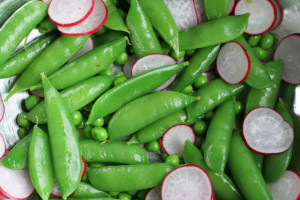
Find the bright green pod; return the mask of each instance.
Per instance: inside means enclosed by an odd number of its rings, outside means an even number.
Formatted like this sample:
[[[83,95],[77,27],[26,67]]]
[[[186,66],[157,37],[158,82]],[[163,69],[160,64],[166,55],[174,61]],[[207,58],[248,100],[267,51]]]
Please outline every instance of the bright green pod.
[[[118,31],[107,30],[106,32],[100,35],[94,35],[93,39],[95,47],[97,47],[106,43],[112,42],[116,40],[118,40],[128,35],[128,34],[124,32]]]
[[[37,28],[38,28],[39,32],[43,34],[52,32],[58,29],[57,28],[57,27],[55,23],[48,17],[46,18],[39,24]]]
[[[122,107],[113,115],[109,122],[108,126],[109,140],[115,140],[131,134],[156,121],[184,108],[195,101],[199,99],[199,97],[190,96],[178,92],[172,91],[162,91],[144,96],[134,100]]]
[[[1,0],[0,3],[0,11],[1,9],[0,18],[0,27],[4,24],[9,17],[18,9],[27,2],[30,0]]]
[[[122,141],[112,141],[101,144],[100,142],[93,140],[81,140],[80,143],[81,154],[84,158],[87,163],[103,163],[126,164],[130,164],[149,163],[147,153],[142,147],[133,144],[129,145]]]
[[[35,189],[39,195],[43,200],[48,200],[51,193],[54,181],[54,174],[52,165],[50,143],[48,135],[46,133],[36,126],[35,125],[32,135],[29,147],[28,158],[28,166],[31,180],[33,185]]]
[[[112,0],[103,0],[106,6],[108,13],[107,19],[104,25],[106,27],[112,30],[128,32],[127,25],[126,27],[125,21],[121,15],[117,7],[113,4]]]
[[[80,182],[80,183],[74,194],[72,194],[72,197],[77,198],[109,198],[110,196],[109,194],[103,191],[101,191],[95,188],[89,184],[84,182]],[[70,199],[69,197],[68,199]]]
[[[230,2],[230,0],[203,0],[203,6],[205,15],[207,20],[212,20],[216,19],[220,17],[226,16],[228,11],[228,7]]]

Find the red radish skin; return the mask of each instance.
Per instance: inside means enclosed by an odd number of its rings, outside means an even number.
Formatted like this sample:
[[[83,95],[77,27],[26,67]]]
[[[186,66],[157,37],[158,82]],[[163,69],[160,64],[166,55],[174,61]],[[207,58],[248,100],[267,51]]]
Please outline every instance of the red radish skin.
[[[0,161],[4,159],[6,155],[11,151],[9,150],[5,150],[5,151],[4,155],[0,158]]]
[[[161,200],[161,186],[157,186],[148,191],[147,196],[146,194],[145,200]]]
[[[42,90],[28,90],[29,95],[35,95],[43,99],[44,99],[44,91]]]
[[[235,0],[230,0],[228,10],[227,15],[229,15],[233,12],[235,5]]]
[[[161,138],[158,140],[160,144],[161,150],[163,153],[167,153],[162,144],[162,138]]]
[[[51,0],[40,0],[43,2],[48,4],[48,6],[51,2]]]
[[[80,49],[69,61],[70,62],[78,58],[78,57],[82,56],[93,49],[94,49],[94,42],[92,38],[93,37],[89,37],[89,38],[85,43]]]
[[[0,95],[0,123],[4,117],[5,111],[5,106],[3,101],[1,97]]]
[[[197,15],[198,20],[198,24],[200,24],[206,21],[205,13],[204,12],[203,1],[201,0],[194,0],[195,7]]]
[[[272,155],[282,153],[289,149],[293,142],[294,136],[293,129],[289,123],[285,121],[285,119],[276,111],[270,108],[266,107],[259,107],[250,111],[245,117],[242,126],[243,138],[248,148],[255,152],[259,154],[268,155]],[[282,130],[286,130],[288,135],[287,136],[283,135],[278,136],[279,128],[282,128]],[[250,133],[254,130],[256,130],[260,133]],[[274,142],[279,142],[279,145],[274,145]],[[277,134],[277,138],[273,137],[276,132]],[[266,116],[269,116],[268,120],[266,120]],[[258,125],[261,128],[258,130]],[[254,139],[257,142],[253,142]]]
[[[271,30],[273,30],[277,28],[281,23],[283,19],[283,10],[284,12],[282,5],[279,0],[271,0],[276,8],[276,13],[277,13],[275,22]]]
[[[230,84],[239,84],[245,81],[249,74],[251,66],[251,62],[247,52],[241,44],[236,42],[229,42],[224,45],[223,46],[219,52],[216,63],[217,67],[217,70],[221,78],[226,82]]]
[[[4,138],[0,132],[0,160],[5,156],[6,150],[6,143],[4,139]]]

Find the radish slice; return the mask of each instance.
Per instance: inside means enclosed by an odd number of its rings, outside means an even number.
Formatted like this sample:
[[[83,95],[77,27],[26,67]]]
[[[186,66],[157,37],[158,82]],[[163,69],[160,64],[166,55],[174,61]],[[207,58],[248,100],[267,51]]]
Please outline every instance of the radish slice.
[[[164,135],[162,139],[162,145],[164,150],[170,155],[178,154],[180,158],[181,157],[182,157],[184,146],[186,140],[189,140],[194,144],[196,140],[196,136],[193,130],[189,125],[181,124],[180,125],[176,125],[167,130]]]
[[[133,55],[129,56],[129,57],[127,61],[123,66],[123,71],[124,75],[128,78],[131,78],[132,77],[131,72],[133,66],[136,62],[138,59],[136,55]]]
[[[240,43],[234,42],[227,42],[221,49],[218,55],[216,65],[217,63],[217,69],[219,74],[223,80],[230,84],[239,84],[243,82],[247,77],[250,71],[251,63],[248,54],[244,49],[244,48]]]
[[[33,91],[30,90],[28,91],[30,95],[35,95],[41,98],[44,98],[44,91],[39,89],[40,90],[31,90]]]
[[[145,199],[146,200],[161,200],[161,186],[156,186],[158,187],[155,187],[150,190],[149,191],[146,196]]]
[[[0,181],[0,195],[4,197],[4,198],[15,199],[19,200],[28,198],[33,192],[34,188],[31,181],[28,169],[27,168],[20,170],[12,170],[7,168],[3,166],[0,166],[0,172],[1,176]]]
[[[6,155],[11,151],[9,150],[5,150],[4,154],[3,155],[0,159],[0,161],[4,159]],[[1,196],[1,195],[0,194],[0,196]],[[1,198],[0,197],[0,199],[1,199]]]
[[[48,6],[51,2],[51,0],[40,0],[43,2],[48,4]]]
[[[0,159],[5,155],[6,149],[6,143],[2,135],[1,134],[0,132]]]
[[[177,25],[179,31],[196,25],[198,24],[198,19],[194,0],[184,0],[186,1],[178,0],[164,0],[165,3],[169,9],[171,14],[173,17]]]
[[[279,180],[275,182],[268,184],[270,191],[274,200],[299,200],[300,198],[300,178],[298,174],[292,171],[287,170]]]
[[[235,0],[230,0],[229,4],[228,9],[227,15],[229,15],[233,12],[235,4]]]
[[[91,50],[94,49],[94,42],[92,38],[90,36],[89,38],[85,43],[80,49],[69,61],[70,62],[81,56],[85,54]]]
[[[0,122],[1,122],[4,116],[5,112],[5,106],[3,101],[0,95]]]
[[[281,23],[283,18],[283,9],[282,5],[279,0],[271,0],[276,8],[276,13],[277,13],[275,22],[272,28],[272,30],[276,29]]]
[[[68,27],[58,26],[57,27],[60,32],[66,35],[71,36],[83,36],[92,34],[96,32],[103,26],[106,21],[108,13],[105,5],[102,0],[94,0],[95,3],[94,8],[91,14],[82,22],[76,25]]]
[[[76,25],[84,21],[92,13],[94,6],[94,0],[52,0],[48,8],[48,13],[49,17],[56,25],[63,26],[71,26]]]
[[[172,65],[176,64],[176,60],[169,56],[164,54],[149,54],[151,55],[147,55],[137,60],[135,64],[134,64],[132,68],[131,73],[132,76],[136,76],[149,70],[165,66]],[[172,77],[162,85],[158,88],[153,91],[159,91],[165,89],[172,84],[176,77],[176,75],[175,75]]]
[[[300,84],[300,47],[300,34],[292,34],[282,39],[275,52],[274,56],[274,60],[278,60],[283,59],[284,61],[284,68],[282,78],[285,82],[287,82],[291,84]]]
[[[195,6],[196,11],[198,19],[198,24],[200,24],[206,21],[205,13],[204,12],[203,1],[201,0],[194,0]]]
[[[294,136],[292,127],[288,124],[280,114],[272,109],[265,107],[260,107],[252,110],[248,113],[244,119],[243,124],[243,135],[245,142],[250,149],[258,153],[263,154],[278,154],[283,152],[287,150],[292,144]]]
[[[200,200],[198,199],[205,200],[211,200],[213,194],[212,189],[212,185],[208,175],[203,169],[197,166],[193,165],[186,165],[175,169],[167,175],[163,181],[161,190],[161,194],[162,200]]]
[[[247,13],[250,13],[250,17],[249,19],[248,26],[245,32],[246,33],[250,35],[260,35],[267,32],[268,31],[272,28],[275,22],[276,18],[276,8],[274,4],[269,0],[241,0],[236,3],[234,14],[239,15]]]

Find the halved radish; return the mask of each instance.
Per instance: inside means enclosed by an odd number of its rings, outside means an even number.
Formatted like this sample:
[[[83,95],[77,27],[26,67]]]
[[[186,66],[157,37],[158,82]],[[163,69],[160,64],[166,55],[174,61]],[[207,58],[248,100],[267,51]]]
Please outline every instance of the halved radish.
[[[45,3],[47,3],[49,5],[51,2],[51,0],[40,0],[43,1]]]
[[[252,110],[248,113],[244,119],[243,124],[242,131],[243,129],[243,135],[245,142],[250,149],[258,153],[263,154],[278,154],[283,152],[287,150],[292,144],[294,136],[293,130],[289,123],[285,121],[283,117],[277,112],[270,108],[264,107],[260,107]]]
[[[0,165],[0,172],[1,176],[0,181],[0,196],[3,196],[4,198],[15,199],[19,200],[28,198],[33,192],[34,188],[31,181],[28,169],[27,168],[20,170],[12,170]]]
[[[283,59],[284,61],[284,66],[282,78],[285,82],[287,82],[291,84],[300,84],[300,34],[293,34],[288,36],[287,36],[281,40],[274,54],[274,60],[278,60]]]
[[[31,95],[35,95],[41,98],[44,98],[44,91],[40,89],[38,90],[28,90],[29,94]]]
[[[146,200],[161,200],[161,186],[157,186],[155,187],[150,190],[149,191],[146,196],[145,199]]]
[[[196,12],[198,19],[198,24],[200,24],[206,21],[205,12],[204,14],[203,0],[194,0]]]
[[[5,112],[5,106],[3,101],[0,95],[0,122],[1,122],[4,116]]]
[[[227,15],[229,15],[233,12],[235,4],[235,0],[230,0],[229,4],[228,9]]]
[[[250,13],[250,17],[248,22],[248,26],[245,32],[246,33],[250,35],[260,35],[270,30],[273,26],[275,22],[277,13],[276,12],[276,8],[274,4],[271,0],[241,0],[239,1],[238,1],[235,7],[234,13],[235,15],[239,15],[247,13]]]
[[[63,26],[71,26],[76,25],[84,21],[92,13],[94,6],[94,0],[52,0],[50,4],[49,3],[48,12],[49,17],[56,25]]]
[[[81,56],[85,54],[91,50],[94,49],[94,42],[92,38],[93,37],[89,37],[89,38],[85,43],[80,49],[69,61],[70,62]]]
[[[127,61],[123,66],[123,71],[124,75],[128,78],[131,78],[132,77],[131,72],[133,66],[136,62],[138,59],[136,55],[133,55],[129,56],[129,57]]]
[[[161,194],[162,200],[174,200],[178,199],[183,200],[211,200],[213,194],[212,189],[212,185],[208,175],[203,169],[195,165],[186,165],[175,169],[167,175],[163,181],[161,190]]]
[[[5,150],[5,151],[3,155],[0,159],[0,161],[4,159],[6,155],[11,151],[9,150]]]
[[[91,14],[82,22],[76,25],[68,27],[58,26],[57,27],[59,31],[65,35],[72,36],[83,36],[92,34],[96,32],[105,24],[107,17],[108,14],[107,9],[103,1],[101,0],[94,0],[94,8]]]
[[[177,25],[179,31],[196,25],[198,24],[198,19],[194,0],[184,0],[186,1],[178,0],[164,0],[165,3],[169,9],[171,14],[173,17]]]
[[[217,57],[217,62],[216,60],[217,68],[218,72],[222,79],[228,83],[231,84],[239,84],[243,82],[247,77],[250,71],[251,63],[248,54],[240,43],[234,42],[228,42],[221,48]]]
[[[299,174],[298,174],[295,172],[287,170],[284,174],[278,181],[268,184],[270,191],[274,200],[299,200],[300,198],[300,179]]]
[[[2,136],[0,132],[0,159],[5,155],[6,149],[6,143],[3,136]]]
[[[283,9],[282,5],[279,0],[271,0],[276,8],[276,19],[274,24],[272,28],[272,30],[276,29],[281,23],[283,18]]]
[[[184,146],[186,140],[189,140],[194,144],[196,140],[196,136],[192,128],[188,125],[184,124],[179,124],[181,125],[176,125],[167,130],[162,138],[162,146],[165,151],[170,155],[178,154],[180,158],[181,157],[182,157]]]
[[[172,65],[176,64],[176,60],[174,59],[170,56],[163,54],[149,54],[151,55],[147,55],[137,60],[135,64],[134,64],[132,68],[131,73],[132,76],[136,76],[142,73],[152,69],[165,66]],[[172,77],[166,82],[154,91],[157,91],[165,89],[172,84],[176,77],[176,75],[175,75]]]

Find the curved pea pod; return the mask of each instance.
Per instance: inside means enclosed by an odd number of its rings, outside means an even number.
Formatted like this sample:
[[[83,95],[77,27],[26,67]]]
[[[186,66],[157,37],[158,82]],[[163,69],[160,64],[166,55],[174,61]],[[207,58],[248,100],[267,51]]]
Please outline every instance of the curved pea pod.
[[[205,86],[200,88],[199,90],[195,92],[195,96],[200,96],[200,100],[196,102],[195,102],[187,107],[187,113],[188,119],[193,119],[204,114],[209,111],[213,109],[217,106],[234,96],[241,92],[245,87],[245,85],[244,84],[232,85],[225,82],[221,79],[216,79]]]
[[[26,50],[24,49],[19,52],[15,55],[7,60],[4,64],[0,66],[0,78],[6,78],[18,75],[24,71],[28,65],[30,65],[42,52],[46,48],[56,39],[57,34],[48,34],[50,35],[45,35],[35,41],[26,48]]]
[[[50,75],[53,73],[69,60],[83,45],[85,43],[89,36],[78,36],[80,37],[68,36],[62,35],[57,39],[48,47],[43,51],[37,59],[36,58],[21,75],[17,80],[6,98],[6,101],[12,96],[18,92],[26,90],[33,86],[41,81],[40,73],[45,73],[46,75]]]
[[[112,0],[103,0],[106,6],[108,13],[107,19],[104,25],[106,27],[113,30],[128,32],[128,30],[124,20],[119,11],[117,7],[113,4]]]
[[[76,129],[71,116],[67,108],[66,103],[61,95],[56,90],[47,79],[43,73],[42,75],[42,80],[44,85],[44,89],[46,113],[48,121],[48,126],[51,149],[51,153],[53,162],[53,166],[55,174],[56,179],[62,194],[63,199],[66,199],[69,195],[73,193],[79,185],[81,179],[82,171],[82,162],[81,158],[78,138]]]
[[[57,30],[57,27],[55,23],[53,22],[52,21],[48,16],[47,18],[46,18],[39,24],[37,28],[38,28],[39,32],[44,34],[45,33],[49,33],[54,31]]]
[[[173,165],[168,163],[152,163],[148,164],[129,165],[109,166],[105,166],[98,168],[87,168],[87,175],[91,185],[100,190],[112,192],[119,192],[124,191],[139,190],[151,188],[160,185],[163,181],[164,177],[171,171],[178,167],[177,165]]]
[[[189,66],[182,71],[179,76],[173,83],[171,88],[176,91],[180,91],[186,87],[187,86],[193,83],[201,74],[205,72],[208,68],[214,61],[215,60],[220,48],[220,45],[215,45],[217,46],[214,46],[203,48],[197,51],[193,57],[191,58]]]
[[[131,0],[131,5],[127,15],[126,22],[128,29],[130,33],[129,35],[130,41],[134,50],[134,51],[138,58],[140,58],[146,55],[157,53],[163,54],[163,51],[161,47],[158,39],[148,18],[138,2],[138,0]]]
[[[129,145],[122,141],[117,141],[107,142],[103,144],[94,140],[81,140],[80,143],[81,154],[84,158],[87,163],[93,163],[97,162],[102,163],[113,163],[126,164],[130,164],[149,163],[147,153],[142,147],[133,144]]]
[[[230,0],[203,0],[203,6],[207,21],[208,20],[212,20],[221,17],[226,16],[228,11],[228,8]]]
[[[118,40],[128,35],[124,32],[119,31],[107,30],[106,32],[100,35],[94,35],[93,39],[95,47],[101,46],[102,45],[106,43],[112,42],[116,40]]]
[[[246,29],[248,24],[249,14],[242,15],[232,16],[227,16],[214,20],[183,30],[179,32],[179,41],[181,51],[202,48],[211,46],[223,43],[228,42],[242,35]]]
[[[72,194],[72,197],[77,198],[108,198],[111,196],[105,192],[99,190],[95,188],[89,184],[84,182],[80,182],[80,183],[74,194]],[[69,197],[68,199],[70,199]]]
[[[23,169],[27,167],[28,165],[28,154],[29,146],[32,134],[33,133],[30,133],[26,136],[16,144],[4,158],[4,159],[0,161],[0,165],[2,165],[10,169],[17,170]]]
[[[265,200],[271,200],[273,199],[270,192],[268,187],[257,165],[256,161],[253,156],[250,149],[245,144],[240,132],[237,130],[233,132],[228,160],[229,169],[235,181],[245,198],[251,200],[258,200],[256,199]]]
[[[40,197],[44,200],[48,199],[51,193],[54,181],[54,174],[52,165],[50,145],[49,139],[48,135],[35,125],[32,135],[31,140],[29,147],[28,158],[28,164],[30,176],[32,182],[36,190]]]
[[[57,90],[60,90],[71,86],[87,79],[99,73],[106,68],[115,61],[120,54],[125,50],[126,46],[127,36],[113,42],[102,45],[73,61],[69,63],[49,76],[49,80]],[[30,88],[31,90],[38,89],[42,89],[42,84],[38,84]]]
[[[195,97],[183,94],[178,92],[172,91],[161,91],[141,97],[132,101],[121,108],[113,115],[109,122],[108,126],[109,140],[115,140],[131,134],[152,123],[177,111],[181,110],[193,102],[199,99],[199,97]]]
[[[188,65],[188,62],[185,62],[177,64],[158,68],[146,72],[131,78],[125,81],[121,84],[116,86],[108,91],[99,98],[94,104],[91,111],[89,118],[87,122],[89,124],[93,123],[97,118],[104,117],[114,112],[120,108],[127,103],[137,98],[147,94],[152,91],[156,89],[168,80],[183,68]],[[122,96],[122,98],[119,97]]]
[[[179,56],[179,35],[177,26],[174,19],[171,14],[168,8],[164,2],[163,0],[140,0],[139,2],[146,13],[149,19],[151,24],[153,27],[164,40],[165,41],[173,48],[177,56]]]
[[[243,199],[239,191],[239,190],[231,179],[225,174],[220,174],[216,172],[211,171],[206,165],[202,154],[200,150],[196,147],[188,140],[187,140],[184,147],[183,158],[185,163],[189,164],[193,164],[198,166],[205,170],[208,174],[212,183],[213,189],[213,191],[217,199],[232,200],[239,200]]]
[[[22,41],[34,28],[38,24],[43,20],[43,18],[47,16],[47,4],[43,2],[39,1],[33,1],[27,3],[20,8],[4,23],[0,29],[0,56],[1,54],[0,61],[1,66],[11,55],[17,47]],[[1,13],[3,12],[1,9]]]
[[[30,0],[3,0],[1,1],[0,2],[0,11],[1,9],[0,18],[0,27],[4,24],[7,19],[18,9],[27,2]]]

